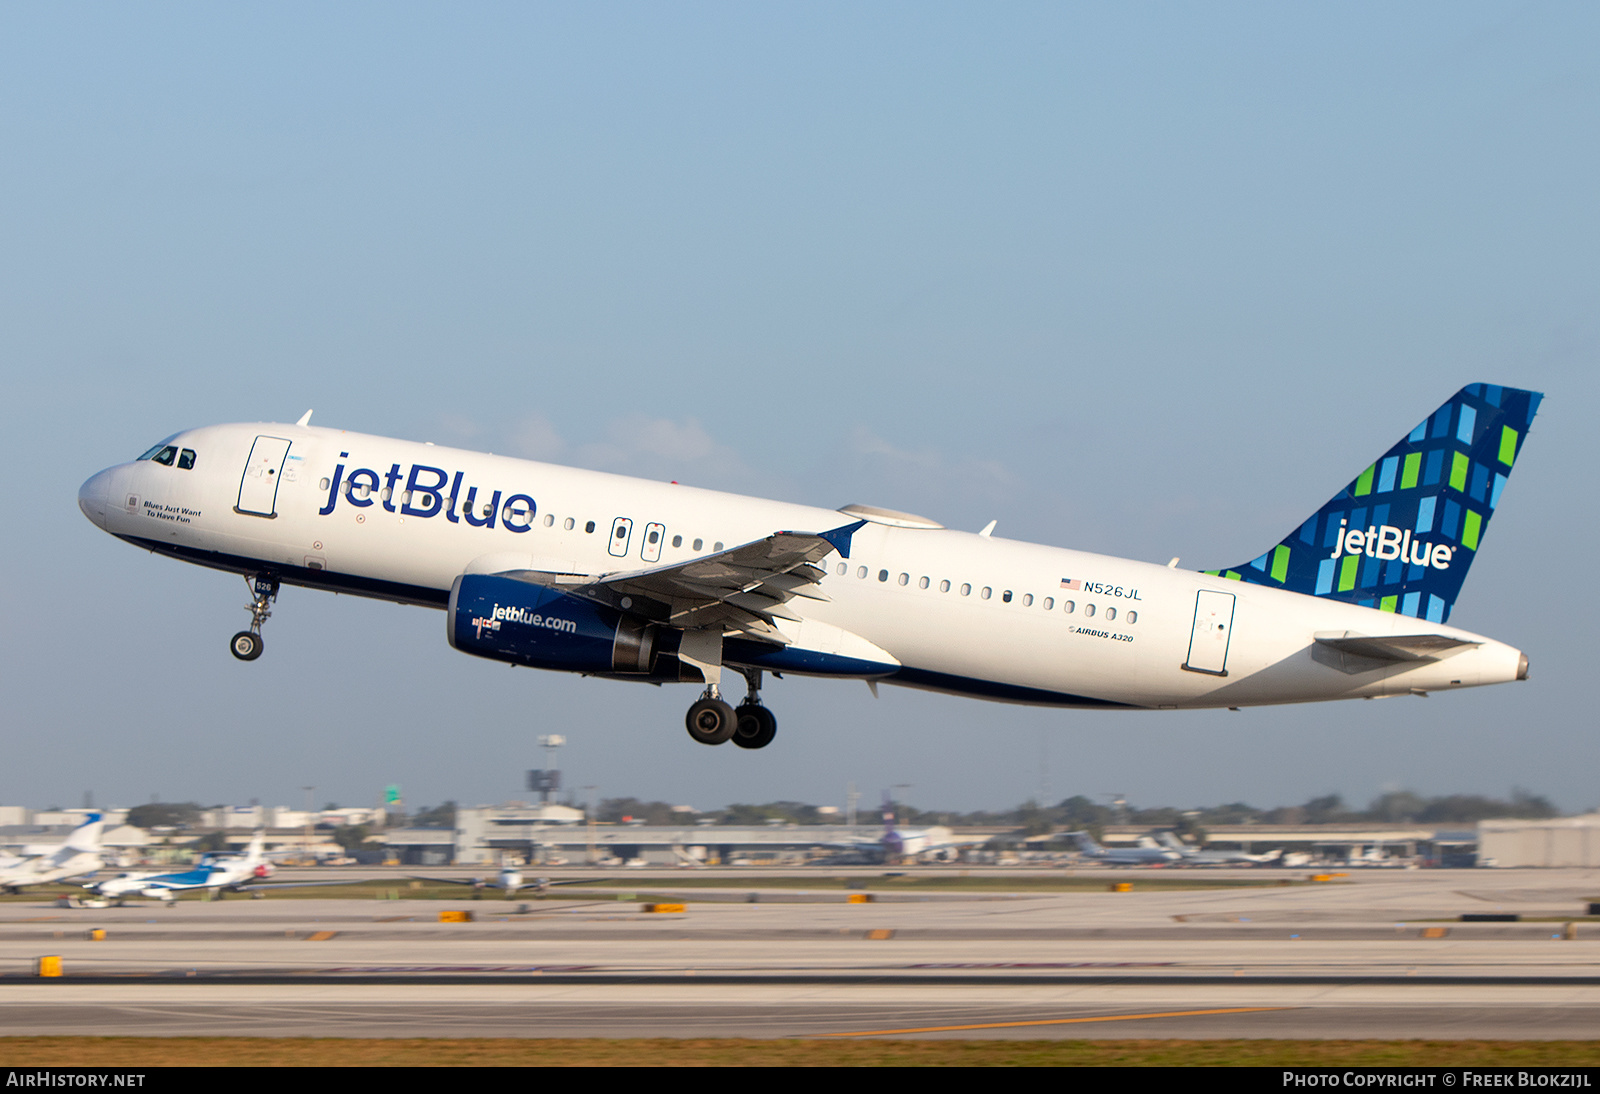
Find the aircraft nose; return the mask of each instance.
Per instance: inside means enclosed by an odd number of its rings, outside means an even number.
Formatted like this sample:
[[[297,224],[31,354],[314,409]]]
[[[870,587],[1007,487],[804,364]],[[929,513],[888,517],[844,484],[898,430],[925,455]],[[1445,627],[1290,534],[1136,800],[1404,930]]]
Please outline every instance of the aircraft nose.
[[[105,470],[91,477],[81,486],[78,495],[78,503],[81,510],[92,523],[104,530],[106,526],[106,517],[111,475],[111,470]]]

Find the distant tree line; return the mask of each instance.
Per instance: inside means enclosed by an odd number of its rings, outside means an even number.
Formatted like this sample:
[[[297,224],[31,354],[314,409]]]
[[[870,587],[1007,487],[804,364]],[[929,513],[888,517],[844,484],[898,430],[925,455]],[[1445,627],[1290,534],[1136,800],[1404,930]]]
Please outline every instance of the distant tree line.
[[[1009,810],[962,812],[919,809],[903,803],[889,803],[899,825],[1010,828],[1028,836],[1081,828],[1098,834],[1108,825],[1124,824],[1171,828],[1182,834],[1203,838],[1205,829],[1217,825],[1364,823],[1470,824],[1481,820],[1505,818],[1540,819],[1561,815],[1549,799],[1515,787],[1507,800],[1467,794],[1427,797],[1410,790],[1388,791],[1373,799],[1364,810],[1348,807],[1339,794],[1320,795],[1299,805],[1259,809],[1242,802],[1190,809],[1103,804],[1079,794],[1050,807],[1030,800]],[[840,812],[801,802],[738,803],[700,814],[666,802],[620,797],[601,800],[597,818],[602,823],[636,822],[658,827],[709,820],[720,825],[758,826],[774,822],[799,825],[840,824],[845,818]],[[128,812],[127,823],[140,828],[198,828],[203,807],[196,803],[157,803],[136,806]],[[448,801],[410,814],[390,814],[389,826],[455,828],[457,803]],[[878,825],[881,806],[859,808],[858,825]],[[368,836],[364,825],[362,834],[346,833],[357,841]]]

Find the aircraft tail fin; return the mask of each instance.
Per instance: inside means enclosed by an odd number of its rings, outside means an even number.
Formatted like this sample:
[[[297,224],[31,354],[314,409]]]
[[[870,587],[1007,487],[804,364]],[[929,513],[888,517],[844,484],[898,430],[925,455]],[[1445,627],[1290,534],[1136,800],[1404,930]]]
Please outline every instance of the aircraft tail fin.
[[[1104,850],[1087,831],[1074,831],[1065,834],[1074,839],[1081,852],[1088,854],[1099,854]]]
[[[1224,570],[1206,571],[1214,575],[1372,607],[1438,623],[1446,622],[1543,397],[1542,393],[1476,382],[1461,389],[1271,550],[1248,562]]]
[[[85,821],[72,831],[63,845],[62,852],[75,853],[94,853],[100,850],[104,823],[102,814],[95,811],[86,815]]]

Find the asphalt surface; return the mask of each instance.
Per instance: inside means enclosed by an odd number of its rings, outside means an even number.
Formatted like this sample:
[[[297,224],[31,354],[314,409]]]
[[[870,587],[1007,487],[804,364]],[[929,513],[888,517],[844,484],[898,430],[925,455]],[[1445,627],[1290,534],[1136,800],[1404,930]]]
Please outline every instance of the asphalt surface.
[[[97,909],[54,907],[48,899],[0,904],[0,1021],[8,1033],[301,1036],[604,1036],[1155,1038],[1179,1037],[1591,1039],[1600,1028],[1600,923],[1583,919],[1589,899],[1600,898],[1600,870],[1367,871],[1322,884],[1228,890],[1140,891],[1149,871],[1105,871],[1106,882],[1133,881],[1134,892],[896,894],[897,900],[854,905],[830,874],[808,895],[762,888],[758,872],[733,872],[719,901],[691,889],[682,914],[647,913],[636,900],[235,900]],[[1523,923],[1461,923],[1463,912],[1518,913]],[[38,957],[61,956],[62,978],[34,976]],[[628,878],[628,885],[662,894],[673,879]],[[474,922],[441,923],[444,910],[471,910]]]

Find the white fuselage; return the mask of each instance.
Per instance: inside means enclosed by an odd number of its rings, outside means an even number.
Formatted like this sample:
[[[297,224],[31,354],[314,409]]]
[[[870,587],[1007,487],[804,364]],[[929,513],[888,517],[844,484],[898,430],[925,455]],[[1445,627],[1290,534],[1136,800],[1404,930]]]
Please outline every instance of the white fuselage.
[[[853,522],[859,515],[318,427],[265,424],[215,426],[184,432],[167,442],[195,454],[188,469],[147,460],[110,467],[84,484],[79,503],[94,522],[118,537],[204,565],[245,573],[272,572],[284,581],[443,608],[458,574],[527,570],[598,577],[684,561],[783,531],[823,532]],[[902,665],[884,681],[1011,701],[1142,708],[1221,707],[1403,694],[1510,681],[1526,672],[1519,650],[1448,626],[1425,624],[1424,630],[1473,642],[1437,659],[1369,664],[1365,671],[1347,671],[1314,653],[1319,633],[1385,637],[1417,633],[1418,619],[1169,567],[951,530],[888,517],[870,518],[850,539],[849,557],[828,556],[821,588],[830,600],[794,599],[788,611],[861,638]],[[279,471],[264,475],[258,437],[288,446]],[[1226,605],[1221,623],[1201,618],[1216,604]],[[471,514],[459,512],[473,490]]]

